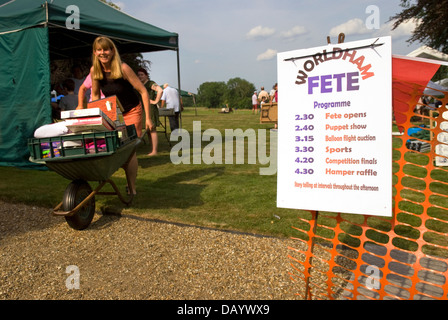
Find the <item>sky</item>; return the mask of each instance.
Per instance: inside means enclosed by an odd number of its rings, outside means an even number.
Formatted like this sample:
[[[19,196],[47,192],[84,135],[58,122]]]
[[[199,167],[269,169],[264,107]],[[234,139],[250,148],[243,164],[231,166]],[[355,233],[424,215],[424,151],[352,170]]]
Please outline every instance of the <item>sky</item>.
[[[287,51],[324,46],[327,42],[327,36],[331,37],[331,43],[337,43],[338,33],[345,32],[345,42],[388,36],[392,36],[392,54],[406,55],[421,46],[421,43],[407,43],[415,26],[412,21],[392,32],[391,17],[401,12],[400,0],[348,0],[344,1],[316,0],[207,0],[169,0],[159,1],[137,0],[113,0],[124,12],[138,19],[179,35],[180,84],[181,89],[195,93],[203,82],[226,82],[230,79],[238,77],[253,83],[258,91],[262,85],[269,90],[277,81],[277,53]],[[150,77],[159,84],[168,83],[177,87],[177,54],[173,51],[163,51],[152,53],[144,53],[144,58],[151,61]]]

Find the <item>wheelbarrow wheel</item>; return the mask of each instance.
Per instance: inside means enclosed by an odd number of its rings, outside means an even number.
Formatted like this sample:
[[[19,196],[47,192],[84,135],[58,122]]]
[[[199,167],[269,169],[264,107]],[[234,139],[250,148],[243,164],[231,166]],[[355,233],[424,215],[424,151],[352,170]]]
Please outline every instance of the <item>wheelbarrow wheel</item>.
[[[68,212],[72,210],[93,192],[90,186],[86,181],[81,180],[77,180],[70,183],[66,189],[64,194],[63,201],[63,210]],[[72,216],[66,216],[65,218],[70,227],[77,230],[83,230],[89,226],[93,218],[95,211],[95,198],[93,197]]]

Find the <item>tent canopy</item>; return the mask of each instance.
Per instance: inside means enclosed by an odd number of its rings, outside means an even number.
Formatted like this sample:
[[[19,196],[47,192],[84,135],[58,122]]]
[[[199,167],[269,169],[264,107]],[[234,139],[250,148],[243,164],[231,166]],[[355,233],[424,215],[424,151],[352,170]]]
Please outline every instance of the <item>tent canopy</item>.
[[[14,32],[38,26],[47,26],[49,31],[49,44],[50,56],[51,60],[91,56],[93,40],[99,35],[107,36],[113,39],[121,53],[147,52],[165,50],[176,50],[178,46],[178,34],[167,31],[136,19],[100,1],[96,0],[0,0],[0,33]],[[74,25],[75,17],[79,17],[79,25]]]
[[[50,60],[91,57],[92,44],[97,35],[109,36],[116,44],[120,53],[131,53],[172,50],[178,51],[178,34],[167,31],[134,18],[98,0],[0,0],[0,161],[0,165],[25,167],[34,165],[28,161],[29,155],[27,141],[38,127],[51,122],[50,91]]]

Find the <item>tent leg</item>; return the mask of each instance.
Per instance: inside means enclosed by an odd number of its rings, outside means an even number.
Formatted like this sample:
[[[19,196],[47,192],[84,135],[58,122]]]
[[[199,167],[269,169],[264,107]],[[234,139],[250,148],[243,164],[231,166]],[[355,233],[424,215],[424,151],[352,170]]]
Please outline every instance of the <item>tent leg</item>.
[[[177,53],[177,71],[178,81],[179,97],[179,101],[181,101],[181,87],[180,70],[180,58],[179,45],[176,51]],[[182,110],[180,110],[179,117],[179,129],[183,128],[182,127]]]

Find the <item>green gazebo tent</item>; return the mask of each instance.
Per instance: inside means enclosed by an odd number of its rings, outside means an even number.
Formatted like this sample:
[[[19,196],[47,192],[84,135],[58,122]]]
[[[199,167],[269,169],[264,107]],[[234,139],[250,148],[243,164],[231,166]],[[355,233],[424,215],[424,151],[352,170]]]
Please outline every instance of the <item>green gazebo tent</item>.
[[[180,86],[178,34],[167,31],[136,19],[97,0],[0,0],[0,165],[22,167],[33,166],[28,160],[29,156],[27,140],[32,137],[35,129],[40,126],[51,122],[50,91],[50,60],[86,57],[91,56],[93,40],[100,35],[108,36],[114,40],[120,53],[130,53],[169,50],[177,51],[177,61],[179,85]]]

